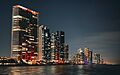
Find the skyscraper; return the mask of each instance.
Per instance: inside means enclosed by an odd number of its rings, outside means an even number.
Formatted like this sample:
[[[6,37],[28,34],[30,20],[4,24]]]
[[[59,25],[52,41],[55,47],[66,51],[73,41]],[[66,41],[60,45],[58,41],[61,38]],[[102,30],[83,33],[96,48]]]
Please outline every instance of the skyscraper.
[[[64,57],[65,63],[68,63],[69,59],[68,61],[69,58],[69,55],[68,50],[69,52],[69,48],[68,44],[65,44],[64,49]]]
[[[89,48],[84,48],[84,63],[87,64],[88,64],[88,60],[89,54]]]
[[[47,26],[41,25],[39,26],[38,35],[38,50],[39,48],[38,55],[38,60],[41,60],[47,63],[50,62],[51,58],[51,44],[50,40],[51,38],[49,28],[48,30]]]
[[[11,41],[11,57],[16,57],[18,60],[23,59],[30,60],[34,59],[37,55],[37,30],[38,19],[38,15],[39,13],[24,7],[19,5],[15,5],[14,7],[13,5],[12,20],[12,34],[11,38],[12,36]]]
[[[58,52],[60,51],[57,51],[56,46],[56,42],[57,42],[56,38],[56,34],[55,33],[51,33],[51,62],[58,62]]]
[[[64,36],[64,32],[62,31],[57,31],[56,34],[56,47],[59,54],[58,53],[59,59],[59,63],[64,63],[64,47],[65,43]]]
[[[51,61],[57,63],[64,63],[65,59],[64,57],[65,57],[64,53],[65,55],[64,51],[65,49],[65,45],[64,41],[65,43],[64,36],[64,32],[62,31],[56,31],[56,32],[51,34]],[[66,46],[66,53],[68,49],[67,48]],[[66,59],[67,57],[67,52],[66,54]]]
[[[94,56],[94,63],[96,64],[100,64],[100,54],[95,53]]]
[[[84,64],[84,53],[82,49],[80,47],[79,51],[80,59],[80,64]]]
[[[92,50],[91,52],[89,48],[84,48],[84,63],[87,64],[92,64]]]
[[[92,64],[92,51],[89,51],[88,62],[90,64]]]

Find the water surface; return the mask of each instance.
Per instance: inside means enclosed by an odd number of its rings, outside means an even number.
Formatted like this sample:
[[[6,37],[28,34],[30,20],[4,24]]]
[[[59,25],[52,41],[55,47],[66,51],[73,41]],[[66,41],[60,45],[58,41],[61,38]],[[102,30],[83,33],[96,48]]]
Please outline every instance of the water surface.
[[[120,65],[54,65],[50,66],[16,66],[12,67],[4,66],[0,66],[0,75],[120,75]]]

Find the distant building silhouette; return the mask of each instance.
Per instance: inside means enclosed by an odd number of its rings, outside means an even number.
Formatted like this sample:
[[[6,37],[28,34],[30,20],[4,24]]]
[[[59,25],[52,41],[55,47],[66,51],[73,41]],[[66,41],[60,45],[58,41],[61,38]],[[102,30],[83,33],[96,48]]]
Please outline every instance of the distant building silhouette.
[[[100,55],[100,54],[95,53],[94,56],[94,63],[96,64],[100,64],[100,58],[101,60]]]

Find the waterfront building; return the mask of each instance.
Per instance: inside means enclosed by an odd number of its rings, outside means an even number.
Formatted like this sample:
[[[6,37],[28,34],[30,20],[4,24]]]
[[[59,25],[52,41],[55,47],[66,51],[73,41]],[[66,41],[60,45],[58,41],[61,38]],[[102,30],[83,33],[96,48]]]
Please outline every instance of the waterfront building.
[[[95,53],[94,56],[94,63],[96,64],[100,64],[100,54]]]
[[[51,62],[58,62],[59,56],[58,57],[59,51],[57,51],[56,44],[57,40],[56,39],[56,34],[55,33],[51,33]]]
[[[86,64],[90,63],[88,62],[89,56],[89,48],[84,48],[84,63]]]
[[[64,63],[64,47],[65,43],[64,36],[64,32],[62,31],[57,31],[56,34],[56,43],[57,52],[58,54],[56,55],[60,57],[58,57],[59,63]]]
[[[12,18],[12,29],[11,44],[11,57],[16,57],[18,61],[19,60],[23,59],[27,60],[31,60],[36,59],[37,53],[37,31],[38,19],[38,15],[39,13],[35,11],[29,9],[19,5],[15,5],[14,7],[13,5]]]
[[[68,52],[67,49],[68,50],[67,45],[65,49],[65,44],[64,41],[65,43],[64,36],[64,32],[62,31],[56,31],[56,32],[51,34],[51,62],[60,63],[64,63],[65,59],[64,57],[66,56],[66,60],[68,55],[67,52]],[[66,52],[64,54],[64,50],[66,49]],[[65,54],[67,55],[64,55]]]
[[[84,53],[82,49],[81,48],[77,50],[79,51],[73,56],[72,61],[74,64],[84,64]]]
[[[69,52],[69,48],[68,44],[65,44],[64,49],[64,59],[65,63],[68,63],[69,61],[69,54],[68,50]]]
[[[89,51],[88,62],[90,64],[92,64],[92,51]]]
[[[51,59],[51,43],[50,38],[51,40],[50,31],[47,27],[48,26],[40,25],[38,31],[38,47],[39,51],[38,52],[38,61],[42,61],[46,63],[49,63]]]
[[[74,57],[73,63],[74,62],[76,64],[80,64],[80,59],[81,61],[80,56],[80,54],[78,52]]]
[[[92,51],[89,50],[89,48],[84,48],[84,63],[87,64],[92,64]]]
[[[0,65],[3,65],[1,66],[6,65],[13,65],[13,66],[19,63],[17,62],[16,58],[6,57],[0,57]]]
[[[79,51],[80,57],[80,64],[84,64],[84,52],[80,47]]]

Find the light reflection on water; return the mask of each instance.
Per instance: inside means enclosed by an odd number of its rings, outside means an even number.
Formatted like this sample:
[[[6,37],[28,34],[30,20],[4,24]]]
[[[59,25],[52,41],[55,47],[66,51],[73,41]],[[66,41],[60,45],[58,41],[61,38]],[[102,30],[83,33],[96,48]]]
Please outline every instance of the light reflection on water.
[[[57,66],[34,66],[20,67],[9,67],[10,70],[9,75],[89,75],[85,73],[83,69],[85,67],[82,65],[77,66],[69,65],[70,66],[66,65],[66,66],[59,65]]]
[[[56,65],[56,66],[54,65],[52,66],[18,66],[14,67],[0,66],[0,75],[112,75],[116,73],[119,73],[118,75],[120,75],[120,70],[120,66],[104,66],[106,65],[102,66],[98,66],[82,65]]]

